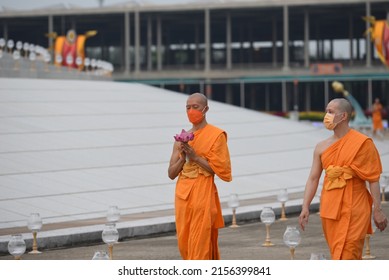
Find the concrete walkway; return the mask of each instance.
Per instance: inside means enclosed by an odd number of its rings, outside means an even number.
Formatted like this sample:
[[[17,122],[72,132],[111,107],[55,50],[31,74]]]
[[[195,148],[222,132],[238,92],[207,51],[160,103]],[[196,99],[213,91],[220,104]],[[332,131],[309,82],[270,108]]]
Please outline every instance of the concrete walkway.
[[[270,232],[271,242],[276,245],[269,247],[262,247],[266,237],[265,225],[257,220],[242,222],[238,217],[238,228],[225,227],[219,231],[219,244],[222,259],[229,260],[286,260],[290,259],[290,255],[289,250],[283,242],[283,235],[287,225],[298,225],[298,218],[296,214],[289,214],[286,221],[277,220],[270,228]],[[174,232],[168,232],[166,233],[159,233],[154,236],[150,236],[142,238],[129,238],[121,239],[120,242],[114,245],[113,254],[113,259],[118,260],[177,260],[181,259],[178,251],[176,238]],[[296,248],[295,255],[295,259],[300,260],[309,260],[311,253],[323,253],[328,260],[330,255],[322,232],[320,218],[313,206],[309,222],[305,231],[301,232],[301,244]],[[61,248],[46,250],[42,250],[42,254],[34,255],[26,253],[22,257],[22,259],[29,260],[91,260],[95,251],[108,251],[107,246],[100,241],[91,243],[86,241],[82,244],[68,248]],[[382,232],[376,232],[370,239],[370,254],[379,260],[389,260],[389,230]],[[387,203],[382,205],[386,214],[389,215],[389,204]],[[9,255],[0,256],[0,260],[9,260],[13,257]]]

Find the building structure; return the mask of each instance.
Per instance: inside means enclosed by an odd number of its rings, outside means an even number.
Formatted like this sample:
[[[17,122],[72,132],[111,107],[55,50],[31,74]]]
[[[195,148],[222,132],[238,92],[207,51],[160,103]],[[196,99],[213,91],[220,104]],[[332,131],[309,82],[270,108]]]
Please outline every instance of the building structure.
[[[197,91],[204,92],[212,99],[256,110],[286,112],[293,110],[309,111],[314,110],[322,111],[330,99],[336,96],[329,84],[334,80],[342,81],[349,92],[354,95],[365,110],[369,108],[375,97],[379,97],[385,105],[389,105],[389,70],[379,60],[369,35],[364,33],[370,26],[362,17],[374,16],[378,19],[389,18],[389,2],[385,0],[322,0],[274,0],[256,1],[252,0],[192,1],[188,0],[176,5],[159,4],[155,1],[132,1],[123,4],[89,9],[61,6],[30,11],[12,10],[0,10],[0,33],[2,37],[31,42],[52,48],[53,40],[44,36],[48,33],[66,34],[69,29],[74,29],[79,33],[94,29],[99,33],[86,43],[86,55],[114,63],[115,68],[114,79],[120,81],[141,82],[186,93]]]

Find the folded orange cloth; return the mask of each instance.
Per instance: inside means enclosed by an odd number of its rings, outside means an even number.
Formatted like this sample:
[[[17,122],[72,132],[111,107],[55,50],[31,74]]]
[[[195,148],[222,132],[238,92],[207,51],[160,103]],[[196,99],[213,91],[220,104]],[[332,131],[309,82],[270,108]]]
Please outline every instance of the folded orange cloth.
[[[348,180],[355,176],[355,174],[353,170],[349,167],[345,166],[338,166],[330,165],[325,171],[328,179],[324,187],[326,190],[330,190],[338,188],[342,188],[346,186],[346,180]]]

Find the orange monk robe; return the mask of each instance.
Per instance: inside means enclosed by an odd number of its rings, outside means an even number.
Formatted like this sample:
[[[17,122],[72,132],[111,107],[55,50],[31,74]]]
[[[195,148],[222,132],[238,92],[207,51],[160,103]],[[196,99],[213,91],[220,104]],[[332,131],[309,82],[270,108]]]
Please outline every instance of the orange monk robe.
[[[382,115],[381,113],[382,109],[382,105],[380,104],[374,104],[373,107],[372,117],[373,127],[374,130],[382,130],[383,128]]]
[[[366,234],[372,233],[371,221],[372,203],[372,198],[366,186],[366,181],[373,182],[379,181],[382,168],[379,155],[372,140],[363,134],[351,129],[347,134],[324,151],[321,157],[322,165],[326,172],[321,198],[320,214],[322,218],[322,223],[324,234],[331,252],[332,259],[361,259]]]
[[[179,249],[183,259],[200,260],[205,260],[220,259],[218,244],[218,228],[224,227],[224,222],[217,190],[214,180],[214,176],[193,162],[186,162],[177,180],[175,201],[176,227]],[[205,127],[194,132],[194,140],[189,142],[199,156],[205,158],[216,175],[221,179],[225,181],[232,181],[230,158],[227,143],[227,136],[225,132],[214,126],[207,124]]]

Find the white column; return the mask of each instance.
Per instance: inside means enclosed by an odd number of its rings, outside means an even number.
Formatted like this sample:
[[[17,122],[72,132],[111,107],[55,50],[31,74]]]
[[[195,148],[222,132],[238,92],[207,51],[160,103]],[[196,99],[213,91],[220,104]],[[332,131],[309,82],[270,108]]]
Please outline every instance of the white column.
[[[277,30],[277,25],[276,18],[277,17],[273,16],[272,21],[272,55],[273,67],[276,67],[277,65]]]
[[[49,34],[53,33],[54,29],[53,28],[53,15],[49,15],[48,18],[48,32]],[[48,38],[48,49],[51,50],[51,56],[53,53],[53,39],[50,35]]]
[[[310,64],[309,53],[309,14],[308,10],[305,10],[304,13],[304,65],[307,69],[308,68]]]
[[[366,40],[366,67],[371,67],[371,40],[370,33],[367,33]],[[366,17],[370,17],[371,15],[371,10],[370,3],[368,0],[366,3]],[[370,29],[370,24],[367,20],[366,23],[366,29],[367,31],[369,27]]]
[[[205,20],[204,24],[205,28],[205,40],[204,38],[205,44],[205,69],[204,69],[207,73],[210,69],[211,55],[211,40],[210,35],[211,37],[210,30],[210,11],[209,9],[205,9]]]
[[[195,58],[194,57],[195,63],[195,69],[199,69],[200,61],[200,51],[199,34],[199,27],[197,23],[195,26]]]
[[[232,68],[232,51],[231,46],[232,42],[231,25],[231,16],[230,12],[227,13],[226,24],[226,68],[229,70],[233,69]]]
[[[130,16],[129,12],[125,12],[124,17],[124,64],[125,62],[124,69],[125,73],[129,73],[130,71],[130,27]]]
[[[350,59],[349,64],[352,65],[353,65],[353,55],[354,51],[353,40],[353,14],[351,13],[349,13],[349,44]]]
[[[147,70],[150,71],[152,70],[152,49],[151,51],[152,43],[152,20],[150,14],[147,19]]]
[[[157,70],[160,71],[162,70],[162,24],[160,16],[158,16],[157,19]]]
[[[283,37],[284,57],[284,63],[283,70],[289,70],[289,21],[288,10],[288,6],[285,5],[283,8],[283,32]]]
[[[266,82],[265,89],[265,111],[270,111],[270,85],[267,83]]]
[[[135,72],[138,73],[139,73],[140,69],[140,18],[139,11],[135,11],[135,48],[134,52],[135,58]]]

